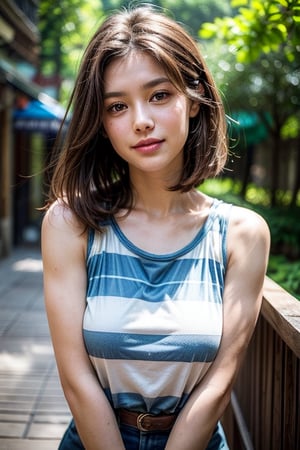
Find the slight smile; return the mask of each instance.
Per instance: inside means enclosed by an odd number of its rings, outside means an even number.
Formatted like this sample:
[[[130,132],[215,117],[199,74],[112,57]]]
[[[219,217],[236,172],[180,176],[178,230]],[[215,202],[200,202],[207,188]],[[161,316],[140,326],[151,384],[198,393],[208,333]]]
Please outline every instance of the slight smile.
[[[132,148],[142,153],[151,153],[157,151],[161,146],[161,144],[165,141],[158,139],[150,138],[148,139],[139,141],[136,145],[132,146]]]

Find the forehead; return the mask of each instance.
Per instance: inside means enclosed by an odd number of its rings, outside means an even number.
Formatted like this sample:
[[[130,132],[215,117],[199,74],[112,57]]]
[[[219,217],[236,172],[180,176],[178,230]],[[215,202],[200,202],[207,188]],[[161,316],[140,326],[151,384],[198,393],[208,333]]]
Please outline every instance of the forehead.
[[[146,83],[154,78],[168,78],[166,72],[162,66],[154,57],[147,53],[142,51],[133,51],[123,57],[118,57],[114,59],[109,63],[104,72],[104,87],[105,91],[117,88],[122,90],[122,85],[126,85],[129,81],[133,85],[138,86]]]

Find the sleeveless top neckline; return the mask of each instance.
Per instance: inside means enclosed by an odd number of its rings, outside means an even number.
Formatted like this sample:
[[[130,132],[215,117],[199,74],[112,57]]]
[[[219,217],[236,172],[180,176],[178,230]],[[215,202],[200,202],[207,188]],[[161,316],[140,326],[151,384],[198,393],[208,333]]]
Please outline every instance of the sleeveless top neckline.
[[[192,240],[186,245],[180,249],[173,252],[163,254],[159,254],[146,251],[142,249],[137,246],[130,240],[126,236],[121,229],[114,217],[111,218],[110,223],[114,232],[117,236],[121,243],[129,250],[133,253],[145,259],[158,260],[164,261],[171,260],[178,258],[189,252],[203,239],[213,223],[216,212],[217,206],[222,202],[214,198],[210,206],[208,215],[204,222],[202,226]]]

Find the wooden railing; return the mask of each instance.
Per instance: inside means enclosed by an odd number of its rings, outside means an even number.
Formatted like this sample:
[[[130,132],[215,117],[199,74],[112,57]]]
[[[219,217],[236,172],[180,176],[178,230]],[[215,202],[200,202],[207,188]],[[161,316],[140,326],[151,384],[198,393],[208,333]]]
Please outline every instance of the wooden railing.
[[[264,295],[261,313],[243,365],[239,373],[230,404],[223,418],[223,423],[231,450],[300,450],[300,302],[290,295],[271,280],[266,278],[264,288]]]

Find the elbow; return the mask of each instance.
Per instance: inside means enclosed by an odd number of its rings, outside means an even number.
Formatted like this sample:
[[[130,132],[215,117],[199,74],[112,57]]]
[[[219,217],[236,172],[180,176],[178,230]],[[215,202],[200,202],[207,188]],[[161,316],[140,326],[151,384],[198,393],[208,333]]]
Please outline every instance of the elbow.
[[[219,418],[222,416],[231,399],[231,394],[233,386],[232,384],[226,386],[224,385],[216,387],[217,386],[209,386],[208,389],[207,394],[209,401],[209,403],[211,403],[213,409],[218,417]]]
[[[72,412],[77,409],[78,405],[83,402],[85,397],[87,396],[88,390],[88,386],[91,386],[91,380],[86,380],[85,382],[85,377],[80,376],[72,377],[61,376],[60,379],[63,392],[66,400]]]
[[[222,415],[224,411],[230,402],[231,398],[231,394],[233,387],[229,387],[224,393],[221,399],[222,409],[221,413]]]
[[[96,399],[100,392],[99,385],[92,371],[85,371],[81,373],[77,373],[75,377],[73,373],[72,376],[61,376],[61,385],[67,402],[73,414],[76,410],[80,409],[83,404],[88,404]]]
[[[230,402],[231,398],[232,387],[228,387],[227,389],[221,390],[221,392],[218,392],[217,396],[216,397],[216,410],[218,410],[218,415],[220,418],[223,414],[226,408]]]
[[[75,406],[76,408],[76,404],[78,401],[79,396],[80,398],[80,387],[77,385],[73,383],[66,380],[61,380],[61,384],[64,395],[65,398],[72,412]]]

